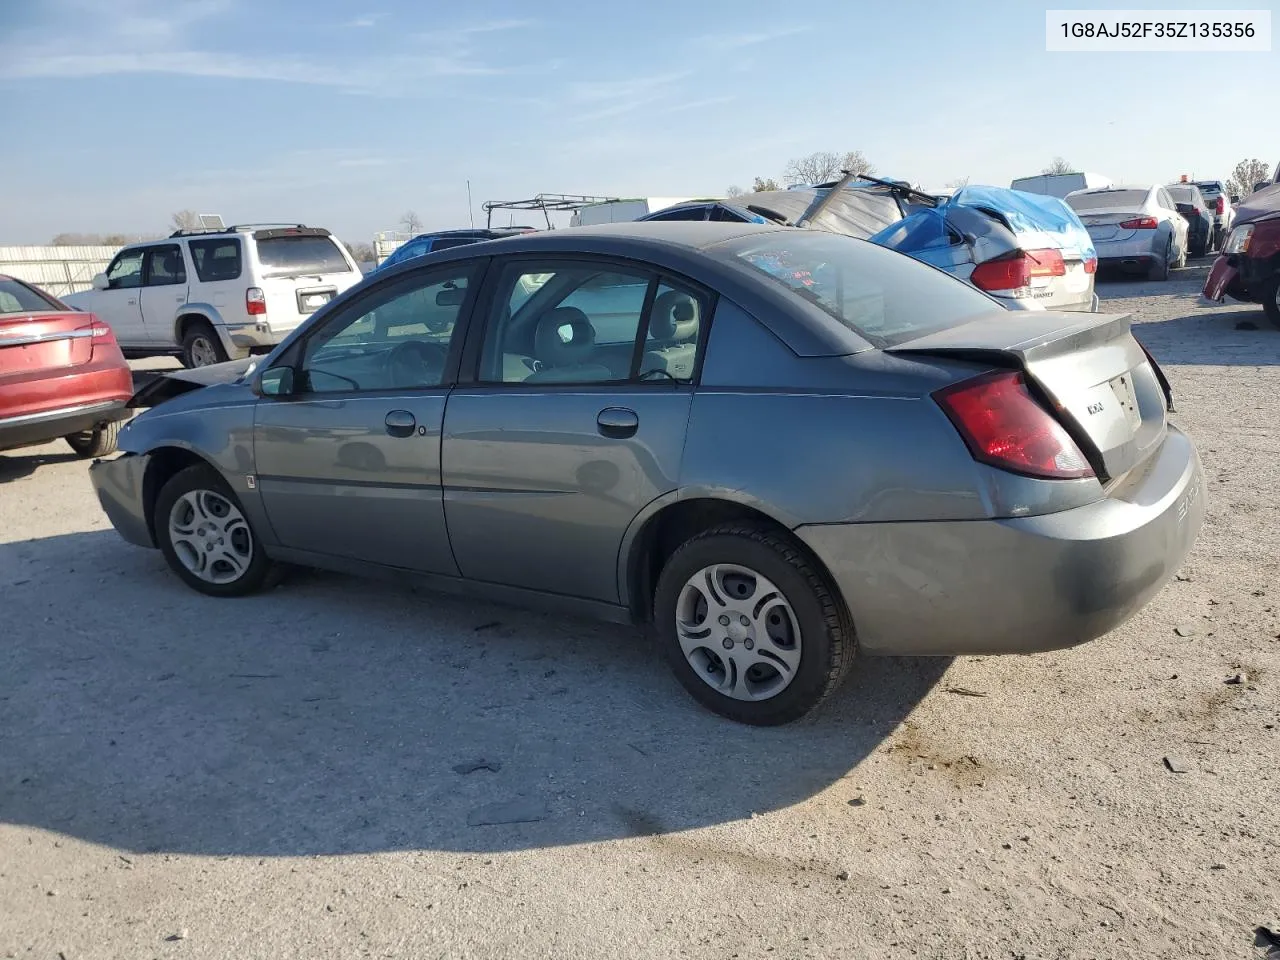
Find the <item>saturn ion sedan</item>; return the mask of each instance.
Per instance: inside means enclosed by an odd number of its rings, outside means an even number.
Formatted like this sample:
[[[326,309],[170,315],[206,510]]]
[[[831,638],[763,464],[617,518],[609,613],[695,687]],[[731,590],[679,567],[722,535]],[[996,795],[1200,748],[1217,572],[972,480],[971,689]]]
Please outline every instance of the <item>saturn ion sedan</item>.
[[[93,464],[92,479],[105,512],[125,540],[161,550],[175,573],[199,592],[228,598],[262,588],[284,564],[421,580],[450,591],[652,625],[681,684],[708,708],[746,724],[780,724],[803,716],[836,689],[857,655],[1025,653],[1079,644],[1106,633],[1144,606],[1181,562],[1202,523],[1205,484],[1193,443],[1167,420],[1168,383],[1121,316],[1006,311],[984,293],[908,256],[853,238],[773,225],[676,222],[623,224],[526,234],[422,257],[368,279],[323,308],[265,359],[183,372],[158,382],[147,409],[120,434],[121,454]]]

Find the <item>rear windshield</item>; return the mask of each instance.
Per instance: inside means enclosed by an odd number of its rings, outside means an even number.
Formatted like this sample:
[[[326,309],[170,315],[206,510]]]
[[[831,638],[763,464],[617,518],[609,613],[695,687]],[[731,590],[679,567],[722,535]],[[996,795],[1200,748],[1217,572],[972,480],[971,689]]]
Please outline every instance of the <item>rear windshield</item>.
[[[865,241],[819,231],[790,230],[737,241],[728,248],[736,259],[820,309],[879,348],[891,347],[927,334],[957,326],[979,315],[1001,309],[994,301],[961,281],[912,258]]]
[[[287,236],[257,240],[258,257],[266,276],[294,276],[318,274],[349,273],[352,269],[331,237],[319,236]]]
[[[1195,204],[1196,198],[1191,188],[1179,186],[1170,186],[1167,189],[1171,197],[1177,202],[1188,204]]]
[[[1065,200],[1074,210],[1086,210],[1108,208],[1134,208],[1142,206],[1148,196],[1147,191],[1137,190],[1113,190],[1105,191],[1071,194]]]
[[[1209,182],[1207,183],[1197,183],[1196,185],[1203,194],[1217,194],[1223,192],[1221,184],[1214,182]]]
[[[58,310],[67,309],[56,301],[13,279],[0,279],[0,315]]]

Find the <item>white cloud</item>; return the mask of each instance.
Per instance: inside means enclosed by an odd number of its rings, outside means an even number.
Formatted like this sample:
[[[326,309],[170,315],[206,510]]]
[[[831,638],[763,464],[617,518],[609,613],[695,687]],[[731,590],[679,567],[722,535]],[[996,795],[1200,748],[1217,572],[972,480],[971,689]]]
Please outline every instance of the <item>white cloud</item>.
[[[369,28],[374,27],[383,15],[379,14],[372,14],[357,17],[343,24],[344,27],[359,28]]]
[[[713,34],[694,39],[691,43],[694,47],[722,50],[734,50],[757,45],[769,43],[810,31],[811,27],[797,25],[770,30]]]

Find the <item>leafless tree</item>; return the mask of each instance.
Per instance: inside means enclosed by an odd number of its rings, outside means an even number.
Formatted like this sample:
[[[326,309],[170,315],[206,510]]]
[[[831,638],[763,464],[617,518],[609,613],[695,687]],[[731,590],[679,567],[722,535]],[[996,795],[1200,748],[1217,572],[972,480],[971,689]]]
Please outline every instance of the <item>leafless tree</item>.
[[[1235,167],[1227,183],[1229,195],[1244,197],[1252,193],[1255,184],[1262,181],[1269,181],[1271,176],[1271,165],[1257,158],[1241,160]]]
[[[752,191],[756,193],[763,192],[775,191],[780,189],[779,184],[772,178],[767,178],[755,177],[753,182]]]
[[[344,242],[344,244],[354,260],[359,264],[364,263],[370,263],[374,261],[375,255],[371,245],[364,243],[350,243]]]
[[[171,216],[171,227],[175,230],[190,230],[199,228],[201,224],[199,216],[195,211],[189,209],[185,209],[174,212]]]
[[[1046,175],[1056,175],[1076,172],[1075,167],[1064,158],[1060,156],[1056,156],[1048,167],[1043,168],[1042,173]]]
[[[969,176],[963,176],[965,177],[956,178],[946,182],[944,185],[947,189],[958,190],[968,185],[970,180]]]
[[[838,179],[844,171],[851,171],[857,174],[874,174],[874,168],[860,151],[850,151],[842,154],[828,151],[819,151],[804,157],[791,160],[783,171],[783,178],[790,183],[818,184]]]
[[[725,196],[728,198],[735,198],[743,196],[746,192],[742,187],[735,185],[729,185],[725,191]]]
[[[400,219],[399,223],[407,234],[417,234],[421,232],[423,227],[422,221],[414,211],[410,210],[405,212]]]

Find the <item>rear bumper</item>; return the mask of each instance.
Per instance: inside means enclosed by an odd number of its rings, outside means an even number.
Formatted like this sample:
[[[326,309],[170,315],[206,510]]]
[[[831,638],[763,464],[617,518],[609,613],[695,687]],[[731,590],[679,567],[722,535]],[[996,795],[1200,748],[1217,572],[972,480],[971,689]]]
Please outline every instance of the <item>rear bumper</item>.
[[[90,479],[100,504],[115,529],[127,542],[146,547],[156,547],[146,516],[144,493],[144,481],[150,456],[123,454],[113,458],[93,461],[89,469]]]
[[[78,433],[91,430],[102,424],[126,418],[130,413],[124,400],[111,400],[84,404],[79,404],[15,416],[0,418],[0,451],[45,443]]]
[[[224,334],[229,355],[234,358],[241,358],[248,353],[272,349],[295,329],[284,330],[276,329],[265,323],[246,322],[248,323],[222,324],[221,329]]]
[[[802,526],[795,531],[826,565],[849,606],[863,652],[881,655],[943,655],[1029,653],[1073,646],[1099,637],[1124,622],[1151,599],[1182,562],[1197,536],[1205,510],[1205,483],[1196,450],[1186,436],[1172,426],[1159,453],[1107,497],[1083,507],[1038,517],[983,521],[853,524]]]

